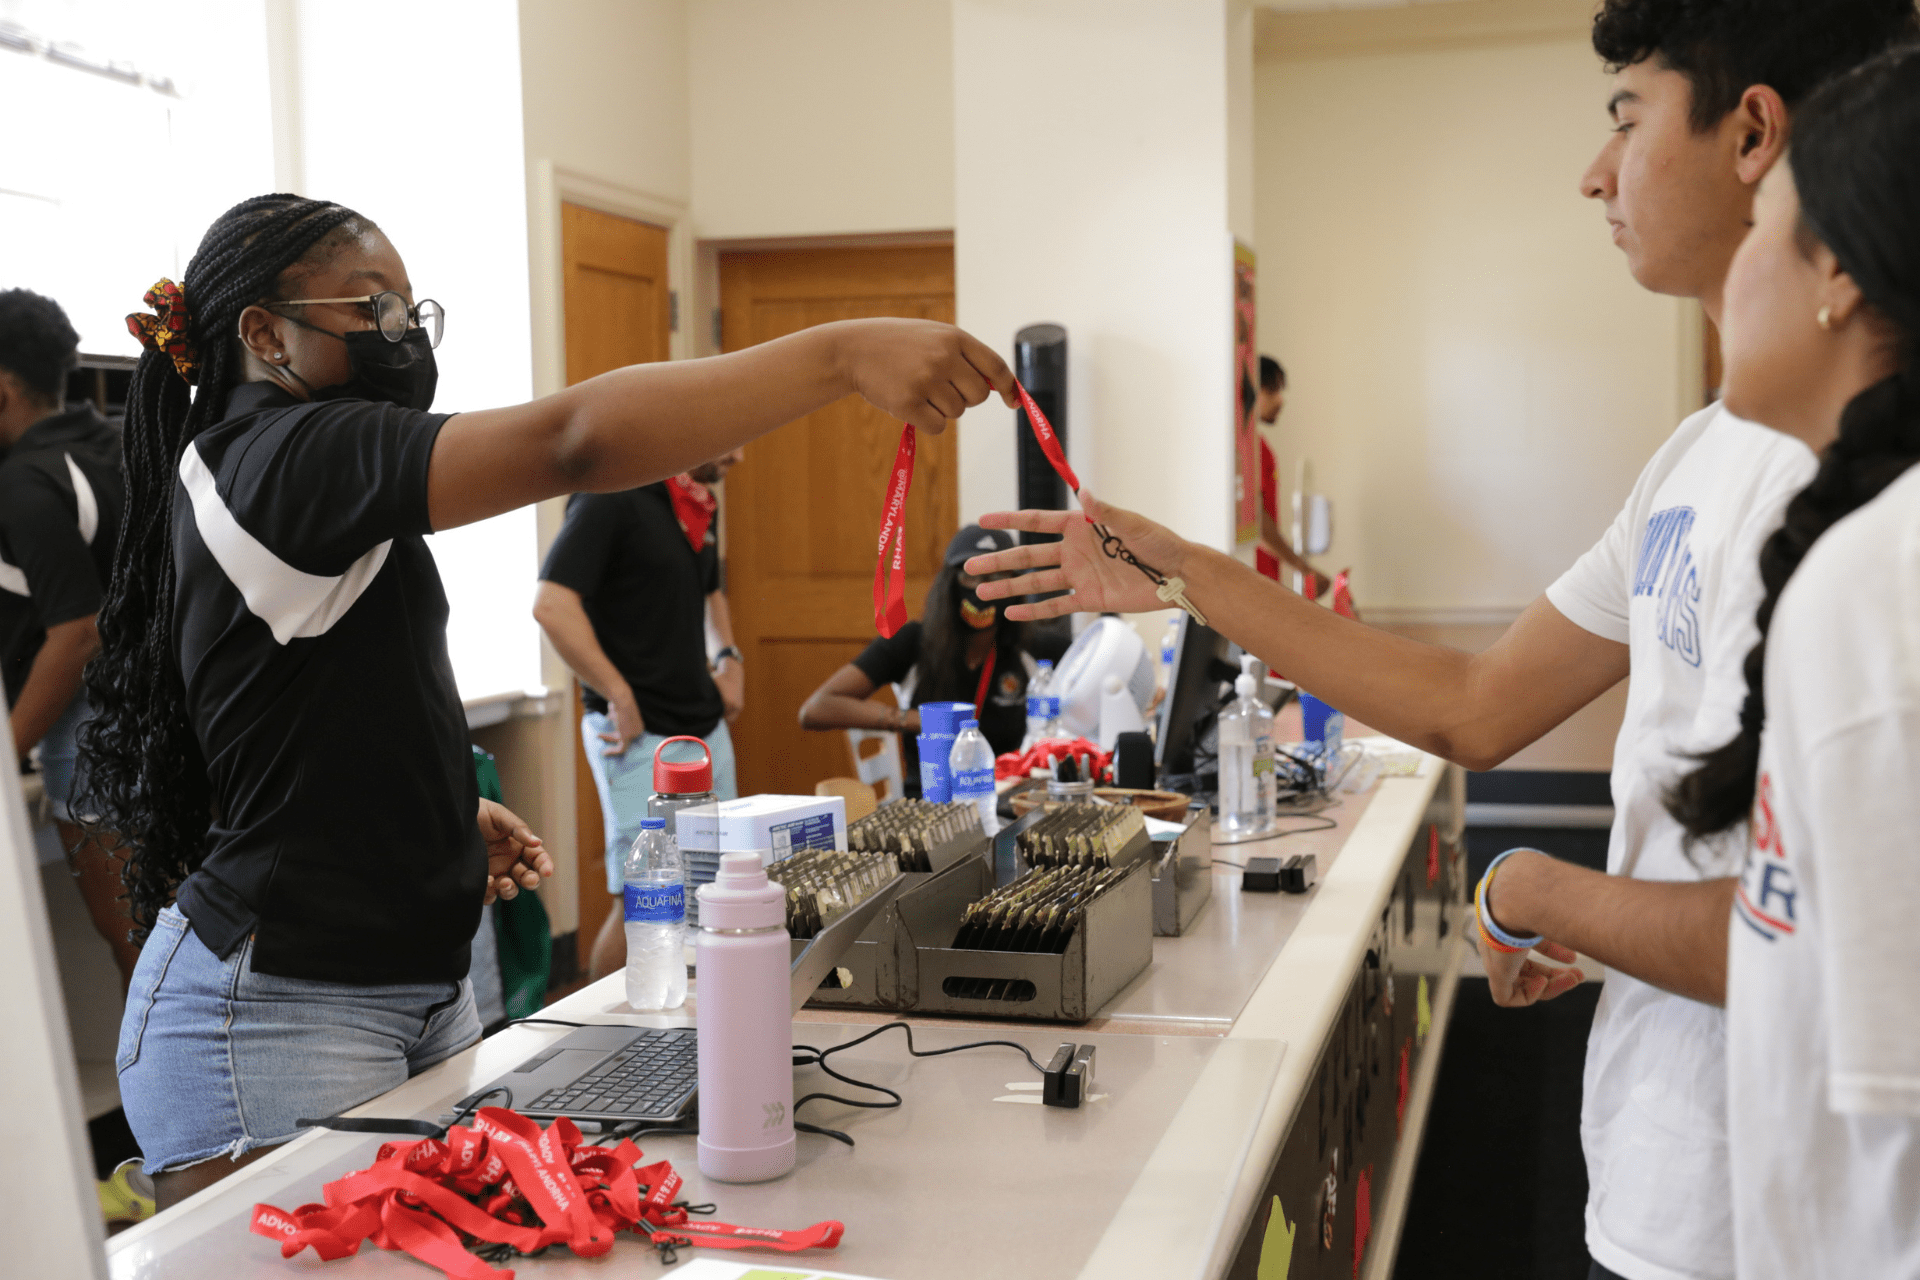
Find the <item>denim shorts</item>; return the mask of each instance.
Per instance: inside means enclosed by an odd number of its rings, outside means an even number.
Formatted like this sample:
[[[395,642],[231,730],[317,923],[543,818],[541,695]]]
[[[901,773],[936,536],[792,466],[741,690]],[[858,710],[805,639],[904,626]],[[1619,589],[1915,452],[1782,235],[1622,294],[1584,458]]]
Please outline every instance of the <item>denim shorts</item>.
[[[654,754],[667,737],[650,733],[632,742],[621,755],[606,755],[607,744],[599,735],[614,733],[616,725],[609,715],[588,711],[583,716],[581,729],[585,751],[602,805],[605,836],[604,856],[609,894],[622,893],[624,856],[638,836],[652,790]],[[734,751],[727,725],[722,719],[704,739],[712,759],[714,795],[719,801],[737,798]],[[696,751],[688,743],[675,747],[675,751]]]
[[[78,776],[77,759],[77,734],[80,727],[93,716],[85,692],[77,694],[46,732],[38,748],[39,765],[44,787],[54,818],[61,822],[72,822],[70,804]]]
[[[251,937],[223,961],[201,942],[182,913],[170,906],[162,912],[141,952],[127,998],[116,1062],[123,1106],[150,1173],[178,1169],[224,1155],[231,1158],[299,1136],[298,1120],[333,1116],[373,1099],[479,1040],[481,1031],[469,981],[362,986],[263,975],[250,970]]]

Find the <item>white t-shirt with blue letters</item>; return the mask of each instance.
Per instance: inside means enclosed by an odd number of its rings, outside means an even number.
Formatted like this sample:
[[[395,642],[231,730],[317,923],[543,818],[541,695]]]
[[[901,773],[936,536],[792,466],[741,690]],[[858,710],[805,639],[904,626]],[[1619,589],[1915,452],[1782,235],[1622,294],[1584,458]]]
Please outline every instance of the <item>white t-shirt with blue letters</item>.
[[[1682,831],[1663,809],[1663,791],[1690,766],[1687,755],[1720,745],[1734,734],[1745,693],[1744,660],[1758,636],[1753,617],[1762,596],[1757,556],[1788,500],[1812,478],[1816,459],[1799,441],[1735,417],[1716,405],[1687,418],[1645,468],[1624,508],[1601,540],[1547,591],[1549,601],[1586,631],[1630,645],[1631,684],[1610,778],[1614,810],[1608,871],[1647,880],[1688,881],[1735,873],[1745,832],[1685,851]],[[1582,1106],[1582,1138],[1588,1169],[1587,1244],[1593,1259],[1629,1280],[1723,1280],[1735,1271],[1726,1132],[1725,1018],[1721,1010],[1664,992],[1616,971],[1608,975],[1589,1039]]]

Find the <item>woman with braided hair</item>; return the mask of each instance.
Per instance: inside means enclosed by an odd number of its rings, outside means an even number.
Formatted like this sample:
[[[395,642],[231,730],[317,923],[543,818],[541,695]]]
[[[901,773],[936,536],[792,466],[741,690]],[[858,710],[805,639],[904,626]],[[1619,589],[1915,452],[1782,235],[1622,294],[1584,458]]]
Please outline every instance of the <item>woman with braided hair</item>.
[[[117,1061],[124,1104],[164,1207],[299,1132],[303,1119],[333,1115],[383,1092],[479,1038],[466,967],[483,900],[537,885],[552,864],[520,818],[477,797],[465,722],[446,649],[447,603],[423,536],[573,491],[621,491],[677,474],[853,391],[921,429],[936,431],[1013,377],[995,353],[953,327],[919,320],[868,320],[826,325],[720,358],[623,368],[528,404],[455,414],[431,413],[441,308],[415,296],[400,254],[371,221],[334,203],[272,194],[238,204],[211,226],[180,283],[160,281],[130,325],[146,346],[130,390],[125,436],[128,506],[88,681],[97,716],[83,742],[89,790],[74,806],[126,840],[131,910],[146,939],[126,1009]]]

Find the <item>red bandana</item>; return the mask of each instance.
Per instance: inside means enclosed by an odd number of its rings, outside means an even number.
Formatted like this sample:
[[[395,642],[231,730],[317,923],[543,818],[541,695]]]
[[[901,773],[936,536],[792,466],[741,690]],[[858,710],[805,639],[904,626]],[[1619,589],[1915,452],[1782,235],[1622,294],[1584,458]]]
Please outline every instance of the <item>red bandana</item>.
[[[672,477],[666,482],[675,514],[695,553],[704,547],[717,507],[717,500],[706,486],[699,484],[683,474]]]

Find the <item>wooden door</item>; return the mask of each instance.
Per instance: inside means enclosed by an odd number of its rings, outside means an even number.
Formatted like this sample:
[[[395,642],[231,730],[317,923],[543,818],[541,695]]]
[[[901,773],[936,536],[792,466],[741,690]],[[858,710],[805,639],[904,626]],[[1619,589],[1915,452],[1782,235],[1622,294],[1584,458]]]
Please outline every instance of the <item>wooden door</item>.
[[[883,495],[902,425],[853,395],[753,442],[724,484],[726,584],[738,643],[746,657],[747,703],[733,730],[741,793],[811,794],[816,781],[853,772],[844,734],[806,732],[798,726],[797,709],[809,693],[873,639],[872,584]],[[953,320],[953,270],[951,246],[830,249],[722,254],[720,261],[723,346],[730,352],[827,321],[880,315]],[[957,528],[957,452],[952,430],[921,439],[906,517],[907,608],[917,618],[948,541]]]
[[[662,228],[571,204],[562,204],[562,234],[566,379],[569,385],[630,364],[667,360],[670,354],[671,300],[668,283],[668,232]],[[574,735],[575,753],[580,967],[584,972],[588,953],[612,906],[602,870],[605,838],[601,806],[580,736]],[[577,684],[573,696],[576,726],[582,709]]]

